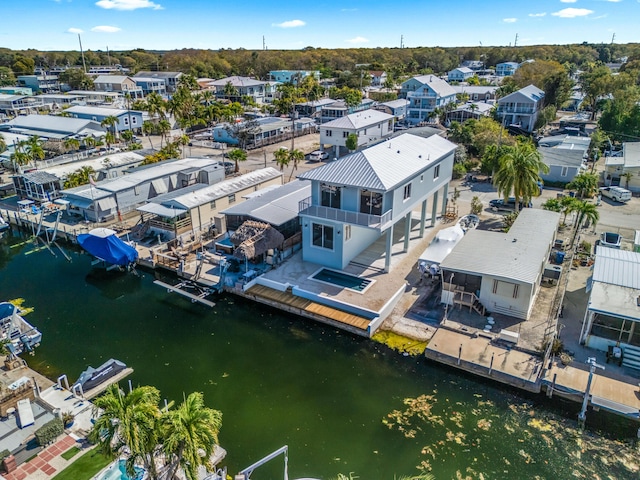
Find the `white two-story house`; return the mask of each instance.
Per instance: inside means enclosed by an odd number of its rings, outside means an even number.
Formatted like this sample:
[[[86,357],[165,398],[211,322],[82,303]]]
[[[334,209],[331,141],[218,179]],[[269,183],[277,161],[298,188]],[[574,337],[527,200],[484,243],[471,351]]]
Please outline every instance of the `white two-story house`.
[[[358,139],[357,149],[374,144],[383,139],[390,137],[394,131],[394,116],[380,111],[370,109],[368,110],[351,114],[341,118],[331,121],[320,126],[320,141],[321,149],[325,150],[325,146],[329,145],[333,153],[333,157],[337,158],[348,153],[346,142],[350,134],[356,134]]]
[[[431,221],[433,226],[437,213],[439,191],[444,190],[442,198],[446,199],[448,186],[452,173],[456,145],[436,135],[426,139],[412,134],[403,135],[347,156],[342,159],[304,173],[298,178],[311,181],[311,197],[300,202],[300,215],[303,241],[302,252],[304,261],[313,262],[330,268],[344,269],[351,260],[384,235],[386,240],[385,271],[390,270],[394,228],[400,221],[404,229],[404,251],[408,250],[412,211],[421,206],[420,234],[424,235],[428,199],[432,199]]]
[[[400,96],[407,99],[409,103],[407,110],[407,121],[412,124],[416,124],[427,121],[436,109],[441,108],[450,103],[456,102],[456,92],[447,82],[434,75],[423,75],[411,78],[403,83]]]
[[[471,68],[465,67],[458,67],[448,72],[448,76],[447,77],[448,81],[463,82],[474,76],[475,72]]]
[[[530,85],[497,100],[498,104],[497,114],[504,126],[514,125],[528,132],[533,131],[540,111],[544,105],[544,91],[532,85]]]

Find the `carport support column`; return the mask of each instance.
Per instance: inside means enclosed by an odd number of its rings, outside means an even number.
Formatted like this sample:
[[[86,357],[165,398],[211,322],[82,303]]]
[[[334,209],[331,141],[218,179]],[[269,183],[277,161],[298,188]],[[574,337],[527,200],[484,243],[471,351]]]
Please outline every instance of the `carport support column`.
[[[435,226],[437,214],[438,195],[438,191],[436,191],[433,195],[433,201],[431,219],[431,227]]]
[[[425,228],[426,212],[427,204],[427,200],[425,199],[422,203],[421,213],[420,228],[420,232],[419,237],[422,238],[424,237]]]
[[[447,202],[448,190],[448,183],[444,185],[443,196],[442,207],[441,214],[443,217],[446,213]]]
[[[385,266],[384,270],[387,274],[390,270],[391,258],[392,253],[393,235],[394,225],[392,225],[387,229],[386,236],[387,234],[386,241],[385,262]]]
[[[409,212],[405,217],[405,222],[404,243],[403,252],[405,253],[407,252],[409,248],[409,244],[411,228],[411,212]]]

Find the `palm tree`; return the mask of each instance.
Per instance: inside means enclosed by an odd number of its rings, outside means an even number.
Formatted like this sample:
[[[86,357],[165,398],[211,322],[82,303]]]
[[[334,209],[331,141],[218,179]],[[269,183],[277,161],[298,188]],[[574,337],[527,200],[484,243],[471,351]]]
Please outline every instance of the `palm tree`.
[[[156,388],[147,386],[137,387],[127,394],[121,391],[118,385],[114,384],[109,387],[103,395],[94,400],[94,413],[97,417],[90,435],[90,439],[97,444],[101,452],[113,458],[128,451],[127,462],[127,472],[132,476],[134,463],[140,459],[152,478],[156,478],[156,469],[154,457],[155,450],[158,444],[158,422],[161,415],[158,405],[160,398],[160,393]]]
[[[184,159],[185,155],[185,151],[186,149],[185,147],[190,144],[190,139],[188,135],[184,134],[180,136],[179,136],[176,142],[176,143],[182,147],[182,156]]]
[[[522,200],[525,204],[529,203],[532,197],[539,195],[540,190],[539,183],[540,179],[539,174],[540,170],[545,173],[549,172],[549,167],[542,162],[542,157],[533,144],[520,142],[508,150],[500,159],[499,166],[493,178],[494,185],[497,187],[498,193],[503,195],[505,199],[513,192],[517,206]]]
[[[95,138],[91,136],[86,136],[82,141],[86,148],[92,148],[96,146],[96,140]]]
[[[297,149],[295,149],[289,152],[289,158],[291,163],[292,161],[292,170],[289,179],[290,182],[293,175],[293,172],[297,170],[298,164],[300,161],[304,160],[304,154],[301,150]]]
[[[71,151],[76,151],[80,148],[80,143],[78,139],[70,137],[64,140],[63,145],[66,151],[73,150]]]
[[[182,468],[188,480],[196,480],[198,467],[202,465],[211,469],[210,458],[215,447],[218,443],[218,434],[222,425],[222,414],[219,410],[210,409],[205,406],[202,393],[194,392],[189,395],[177,409],[167,411],[162,417],[163,449],[165,455],[172,465],[172,469],[167,478],[173,478],[178,468]]]
[[[104,137],[105,143],[107,144],[107,148],[110,149],[112,144],[114,144],[116,142],[116,138],[114,134],[110,131],[107,131]]]
[[[566,187],[569,189],[575,189],[580,197],[583,198],[587,197],[590,198],[594,195],[597,190],[598,186],[598,175],[594,173],[586,172],[582,172],[576,175],[572,181],[568,183]]]
[[[587,219],[591,224],[595,225],[599,219],[599,213],[595,204],[585,200],[580,200],[573,203],[570,211],[576,213],[577,215],[574,232],[571,243],[571,246],[573,246],[579,230]]]
[[[117,117],[111,115],[106,117],[101,121],[100,125],[104,128],[106,128],[115,135],[117,135],[116,129],[115,127],[119,122]]]
[[[1,133],[0,135],[0,153],[2,153],[6,151],[7,149],[7,145],[5,140]]]
[[[289,164],[290,160],[289,153],[288,149],[284,148],[280,148],[274,152],[275,160],[281,171],[283,171],[285,167]]]
[[[627,188],[628,190],[630,180],[632,179],[633,175],[633,173],[631,172],[626,172],[620,176],[622,177],[620,178],[625,178],[625,188]]]
[[[232,83],[230,81],[225,84],[223,92],[224,96],[228,98],[233,97],[237,97],[239,94],[238,90],[234,87]]]
[[[171,125],[168,120],[164,119],[163,119],[158,122],[156,130],[160,134],[161,138],[161,147],[162,149],[163,142],[166,138],[166,137],[171,130]]]
[[[152,118],[159,117],[162,119],[166,119],[166,103],[162,96],[156,92],[152,92],[147,96],[146,101],[147,111]]]
[[[235,148],[227,153],[227,157],[235,162],[235,168],[234,172],[237,173],[239,172],[239,162],[247,160],[247,152],[240,148]]]
[[[148,138],[150,144],[150,148],[152,149],[154,148],[151,140],[151,136],[155,131],[156,130],[156,126],[150,121],[144,121],[142,127],[142,131]]]

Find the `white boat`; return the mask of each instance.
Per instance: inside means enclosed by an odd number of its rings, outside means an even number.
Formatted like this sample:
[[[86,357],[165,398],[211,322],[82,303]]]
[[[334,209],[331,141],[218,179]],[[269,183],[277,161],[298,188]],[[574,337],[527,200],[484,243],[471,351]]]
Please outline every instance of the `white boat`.
[[[418,268],[423,274],[428,273],[435,276],[439,271],[439,264],[443,261],[456,245],[463,237],[465,232],[459,224],[453,226],[439,231],[424,252],[420,256],[418,262]]]
[[[19,309],[14,305],[7,302],[0,302],[0,338],[3,342],[7,342],[7,349],[14,355],[18,355],[25,351],[32,352],[40,343],[43,335],[33,326],[26,321],[23,317],[19,315]]]
[[[1,232],[10,228],[10,226],[4,219],[0,214],[0,232]]]

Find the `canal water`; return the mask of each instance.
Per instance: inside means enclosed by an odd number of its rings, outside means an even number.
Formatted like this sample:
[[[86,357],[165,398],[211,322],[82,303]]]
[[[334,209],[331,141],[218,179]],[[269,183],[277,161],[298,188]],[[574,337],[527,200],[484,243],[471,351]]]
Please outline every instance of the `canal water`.
[[[10,237],[0,240],[0,295],[1,299],[25,298],[25,305],[36,309],[27,318],[43,332],[43,340],[34,357],[27,357],[30,366],[53,379],[64,372],[73,381],[87,365],[97,366],[113,356],[134,368],[133,383],[158,387],[164,399],[179,401],[191,391],[204,391],[206,404],[223,412],[222,446],[229,452],[226,461],[231,475],[285,444],[289,446],[289,477],[334,478],[339,473],[370,480],[392,479],[430,469],[437,479],[466,478],[638,478],[637,457],[623,439],[635,434],[635,429],[603,414],[590,414],[590,429],[582,435],[575,428],[576,405],[521,394],[429,363],[420,358],[404,357],[372,342],[228,295],[220,297],[213,309],[195,304],[152,284],[154,272],[141,272],[141,276],[92,270],[89,257],[67,247],[72,263],[45,250],[34,252],[32,244],[18,245],[24,240]],[[281,457],[254,471],[253,480],[282,478],[283,462]]]

